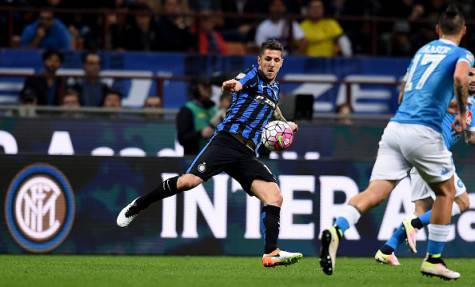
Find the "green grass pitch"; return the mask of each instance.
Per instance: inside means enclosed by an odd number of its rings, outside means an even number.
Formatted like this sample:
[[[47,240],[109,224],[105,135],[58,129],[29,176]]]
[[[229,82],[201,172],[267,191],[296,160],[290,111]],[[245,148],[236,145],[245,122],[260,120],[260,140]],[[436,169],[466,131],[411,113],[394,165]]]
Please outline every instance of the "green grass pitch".
[[[165,286],[235,286],[239,287],[254,286],[323,286],[327,287],[336,286],[354,287],[361,286],[369,287],[378,286],[474,286],[475,278],[475,259],[447,259],[449,266],[461,273],[462,277],[458,281],[446,282],[436,278],[423,277],[419,272],[420,259],[412,258],[400,258],[402,266],[394,267],[377,264],[372,258],[338,258],[336,271],[332,277],[322,274],[316,257],[308,257],[296,264],[288,267],[264,268],[260,265],[260,257],[215,257],[179,256],[116,256],[34,255],[0,255],[0,286],[10,287],[17,286],[39,287],[46,286],[78,286],[82,287],[95,286],[152,286],[156,287]]]

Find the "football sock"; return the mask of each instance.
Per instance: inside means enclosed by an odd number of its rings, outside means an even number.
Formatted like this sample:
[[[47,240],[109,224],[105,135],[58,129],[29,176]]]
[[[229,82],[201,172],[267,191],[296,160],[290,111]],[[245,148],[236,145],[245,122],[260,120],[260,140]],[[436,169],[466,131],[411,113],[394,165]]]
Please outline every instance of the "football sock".
[[[421,229],[425,226],[427,226],[430,222],[431,210],[429,210],[417,218],[416,218],[411,221],[411,225],[416,228]],[[455,216],[461,213],[460,209],[457,203],[454,202],[452,208],[452,216]]]
[[[450,226],[448,225],[429,224],[428,226],[429,232],[429,240],[427,249],[427,253],[432,256],[436,255],[441,254],[444,248],[445,243],[447,240],[448,235],[450,231]]]
[[[340,213],[341,216],[337,218],[335,222],[335,226],[337,226],[341,232],[340,236],[341,235],[343,235],[347,229],[348,229],[355,224],[356,224],[361,216],[360,212],[354,207],[350,205],[345,205],[342,209]]]
[[[178,176],[173,177],[165,180],[157,187],[153,191],[137,199],[136,204],[139,210],[142,210],[148,207],[152,203],[157,201],[174,195],[180,192],[177,188]]]
[[[397,247],[403,243],[406,237],[406,233],[405,232],[402,224],[401,224],[392,235],[390,239],[385,243],[381,249],[381,251],[385,254],[391,254]],[[384,246],[390,247],[389,248],[385,248],[383,251]]]
[[[420,216],[411,220],[411,224],[414,228],[421,229],[425,226],[429,224],[431,211],[430,210]]]
[[[279,233],[280,223],[280,212],[281,208],[276,206],[267,205],[263,207],[261,214],[262,220],[263,225],[262,225],[265,242],[264,253],[268,254],[277,249],[277,241]]]
[[[383,245],[380,249],[383,254],[388,255],[392,254],[393,253],[395,249],[394,248],[390,246],[387,243]]]

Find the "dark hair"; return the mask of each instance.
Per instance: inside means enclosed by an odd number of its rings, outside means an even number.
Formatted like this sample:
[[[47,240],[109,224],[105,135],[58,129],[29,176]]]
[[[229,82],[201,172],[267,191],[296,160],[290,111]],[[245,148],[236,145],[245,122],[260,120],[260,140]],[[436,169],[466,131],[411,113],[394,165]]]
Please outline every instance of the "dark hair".
[[[123,99],[122,98],[122,93],[120,91],[113,89],[108,89],[106,94],[105,94],[104,98],[111,94],[119,96],[119,98]]]
[[[93,51],[87,51],[85,52],[81,55],[81,60],[83,64],[85,64],[87,60],[87,57],[90,55],[97,55],[99,54]]]
[[[281,51],[282,55],[284,51],[284,48],[282,44],[278,41],[274,39],[269,39],[271,40],[265,40],[267,41],[263,42],[259,50],[259,55],[261,55],[263,54],[265,50],[274,50]]]
[[[62,53],[57,50],[53,49],[49,49],[44,52],[43,51],[42,58],[43,62],[50,58],[51,57],[55,55],[59,57],[61,64],[63,61],[63,57]]]
[[[455,4],[451,3],[443,13],[439,16],[438,24],[443,34],[452,35],[459,33],[465,25],[465,19],[461,11]]]

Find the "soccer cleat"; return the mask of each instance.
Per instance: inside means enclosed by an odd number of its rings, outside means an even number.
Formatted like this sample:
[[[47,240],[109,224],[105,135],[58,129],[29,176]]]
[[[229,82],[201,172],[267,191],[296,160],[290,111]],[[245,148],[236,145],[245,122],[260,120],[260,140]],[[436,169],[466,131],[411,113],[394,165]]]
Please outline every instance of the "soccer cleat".
[[[461,277],[460,273],[448,269],[442,259],[439,259],[440,262],[436,263],[432,263],[427,261],[427,257],[423,262],[421,266],[420,272],[425,276],[434,277],[438,277],[444,280],[456,280]]]
[[[134,200],[121,210],[118,216],[117,217],[117,225],[120,227],[127,227],[134,219],[138,214],[140,211],[135,203],[137,203],[136,202],[138,198]]]
[[[303,254],[301,253],[294,253],[281,250],[277,249],[272,252],[268,254],[264,254],[262,258],[262,262],[264,267],[273,267],[281,265],[291,265],[297,263],[302,257],[303,259]]]
[[[324,273],[328,275],[332,275],[334,271],[335,267],[336,255],[339,244],[339,237],[337,233],[339,231],[334,227],[330,227],[332,228],[327,229],[322,232],[320,252],[320,265]]]
[[[399,266],[400,264],[393,251],[391,254],[385,254],[380,250],[378,250],[374,257],[377,262],[394,266]]]
[[[417,253],[416,244],[416,238],[417,232],[418,230],[412,226],[411,222],[412,220],[412,218],[408,218],[410,219],[405,219],[402,223],[405,231],[406,233],[406,238],[408,245],[410,249],[413,253]]]

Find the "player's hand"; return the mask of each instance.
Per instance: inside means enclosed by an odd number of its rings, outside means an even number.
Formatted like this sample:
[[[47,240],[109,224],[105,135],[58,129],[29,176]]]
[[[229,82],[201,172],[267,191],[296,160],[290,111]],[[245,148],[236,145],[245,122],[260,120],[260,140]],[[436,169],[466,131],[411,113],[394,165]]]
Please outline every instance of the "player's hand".
[[[447,110],[448,113],[452,114],[456,114],[458,110],[457,102],[456,100],[452,100],[449,105],[448,109]]]
[[[467,114],[466,112],[462,114],[457,114],[452,125],[452,129],[457,133],[461,133],[466,129],[467,123]]]
[[[231,80],[230,80],[223,82],[222,87],[222,91],[229,92],[239,92],[243,87],[241,83],[238,81],[233,79]]]
[[[298,131],[298,125],[294,122],[290,121],[288,122],[287,122],[294,133],[297,133]]]
[[[210,138],[213,134],[214,133],[214,129],[208,126],[206,127],[202,130],[201,131],[201,136],[206,139]]]

